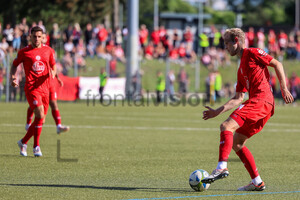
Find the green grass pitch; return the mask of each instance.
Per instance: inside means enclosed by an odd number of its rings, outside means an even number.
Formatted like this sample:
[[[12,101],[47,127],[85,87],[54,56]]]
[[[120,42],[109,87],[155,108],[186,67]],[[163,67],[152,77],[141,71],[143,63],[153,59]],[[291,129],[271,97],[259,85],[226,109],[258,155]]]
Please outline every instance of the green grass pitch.
[[[300,107],[286,106],[276,106],[275,114],[269,121],[262,132],[250,139],[247,145],[254,156],[261,176],[266,184],[266,190],[262,192],[243,192],[235,191],[238,187],[249,183],[250,177],[233,150],[228,165],[230,174],[228,178],[213,183],[207,191],[201,193],[193,191],[188,184],[188,179],[191,172],[197,169],[204,169],[210,173],[216,166],[218,157],[219,131],[219,124],[228,117],[230,111],[216,118],[206,121],[202,120],[203,107],[181,106],[177,107],[152,105],[143,107],[123,106],[113,106],[105,107],[98,104],[94,106],[88,106],[84,103],[64,103],[60,102],[59,105],[63,123],[71,126],[70,132],[57,136],[50,108],[43,130],[40,143],[43,157],[37,158],[33,157],[32,148],[32,138],[28,144],[28,157],[20,157],[17,141],[23,137],[24,131],[27,103],[0,103],[0,199],[180,199],[209,199],[218,200],[245,199],[262,200],[284,199],[295,200],[300,198],[299,166],[300,162],[300,126],[299,119]]]

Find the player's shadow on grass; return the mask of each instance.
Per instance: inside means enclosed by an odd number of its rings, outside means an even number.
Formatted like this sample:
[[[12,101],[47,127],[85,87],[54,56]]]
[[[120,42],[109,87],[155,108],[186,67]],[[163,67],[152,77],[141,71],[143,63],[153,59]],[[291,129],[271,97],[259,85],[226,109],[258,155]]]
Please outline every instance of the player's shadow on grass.
[[[49,184],[1,184],[0,182],[0,185],[5,186],[12,186],[21,187],[19,186],[28,187],[40,187],[67,188],[87,189],[91,189],[110,190],[128,191],[132,191],[151,192],[162,192],[181,193],[196,193],[190,188],[160,188],[140,187],[117,187],[101,186],[81,185],[69,185]]]
[[[160,188],[140,187],[115,187],[101,186],[81,185],[69,185],[49,184],[0,184],[0,185],[5,186],[12,186],[21,187],[19,186],[28,187],[40,187],[67,188],[89,189],[111,190],[130,191],[138,191],[157,192],[172,192],[187,193],[194,192],[190,189],[176,188]]]

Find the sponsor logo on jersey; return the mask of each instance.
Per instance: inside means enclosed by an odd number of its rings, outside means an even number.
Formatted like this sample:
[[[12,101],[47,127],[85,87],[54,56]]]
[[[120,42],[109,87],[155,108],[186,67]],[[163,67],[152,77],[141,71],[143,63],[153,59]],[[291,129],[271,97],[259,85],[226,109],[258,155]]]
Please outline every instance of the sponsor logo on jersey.
[[[33,102],[34,105],[37,105],[38,103],[37,99],[36,101],[35,99]]]
[[[41,58],[38,54],[36,57],[36,61],[37,59],[39,61]]]
[[[39,61],[35,61],[32,67],[33,71],[38,74],[40,74],[45,70],[45,66],[43,62]]]
[[[266,52],[260,49],[258,49],[258,53],[262,56],[266,56],[268,54]]]
[[[244,104],[241,104],[238,108],[238,110],[241,110],[244,106]]]

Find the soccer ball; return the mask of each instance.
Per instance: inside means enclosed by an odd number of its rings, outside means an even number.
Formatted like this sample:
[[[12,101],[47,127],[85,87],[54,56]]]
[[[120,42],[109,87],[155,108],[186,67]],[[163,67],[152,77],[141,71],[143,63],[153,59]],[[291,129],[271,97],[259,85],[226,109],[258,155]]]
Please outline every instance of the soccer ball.
[[[202,192],[208,189],[210,185],[210,184],[203,183],[200,181],[208,176],[209,176],[208,172],[202,169],[198,169],[191,173],[190,177],[189,178],[189,183],[192,189],[194,189],[196,191]]]

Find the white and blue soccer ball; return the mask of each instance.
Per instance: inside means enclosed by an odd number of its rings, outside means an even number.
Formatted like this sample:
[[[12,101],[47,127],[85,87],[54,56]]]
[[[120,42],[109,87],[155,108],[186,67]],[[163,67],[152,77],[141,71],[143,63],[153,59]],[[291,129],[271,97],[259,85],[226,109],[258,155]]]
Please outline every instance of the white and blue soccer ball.
[[[200,181],[208,176],[209,176],[208,172],[202,169],[198,169],[191,173],[190,177],[189,178],[189,183],[192,189],[194,189],[196,191],[202,192],[208,189],[210,185],[210,184],[203,183]]]

